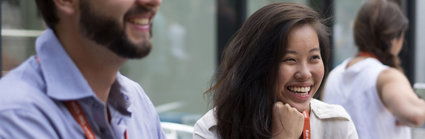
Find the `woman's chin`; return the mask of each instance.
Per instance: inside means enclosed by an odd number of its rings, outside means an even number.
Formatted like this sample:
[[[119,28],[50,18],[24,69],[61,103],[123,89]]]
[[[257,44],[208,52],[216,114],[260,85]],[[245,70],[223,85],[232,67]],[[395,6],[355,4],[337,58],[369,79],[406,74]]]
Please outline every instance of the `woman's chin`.
[[[293,104],[291,105],[290,103],[291,107],[293,107],[299,111],[300,112],[302,112],[308,109],[308,103],[307,105],[303,104]]]

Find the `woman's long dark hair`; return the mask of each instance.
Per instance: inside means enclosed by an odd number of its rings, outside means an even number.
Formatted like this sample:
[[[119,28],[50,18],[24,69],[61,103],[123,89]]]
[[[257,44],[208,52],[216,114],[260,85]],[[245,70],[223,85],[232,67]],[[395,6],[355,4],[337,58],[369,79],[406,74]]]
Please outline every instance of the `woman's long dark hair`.
[[[401,70],[400,61],[398,56],[391,53],[391,42],[393,39],[397,39],[401,37],[403,33],[407,30],[408,26],[408,21],[398,5],[392,1],[380,0],[373,0],[364,4],[359,11],[355,20],[354,27],[354,40],[356,45],[360,51],[369,52],[374,54],[384,64]]]
[[[322,57],[325,67],[325,71],[328,71],[327,67],[329,51],[329,35],[326,27],[321,23],[322,21],[318,13],[306,6],[293,3],[274,3],[261,8],[248,18],[236,34],[225,50],[223,56],[223,60],[219,68],[218,79],[215,85],[210,88],[206,93],[213,93],[213,104],[216,110],[217,128],[218,136],[224,139],[249,138],[268,138],[272,137],[271,127],[272,121],[272,109],[276,96],[278,71],[281,60],[285,52],[288,35],[291,29],[297,26],[307,24],[312,26],[316,31],[318,35]]]

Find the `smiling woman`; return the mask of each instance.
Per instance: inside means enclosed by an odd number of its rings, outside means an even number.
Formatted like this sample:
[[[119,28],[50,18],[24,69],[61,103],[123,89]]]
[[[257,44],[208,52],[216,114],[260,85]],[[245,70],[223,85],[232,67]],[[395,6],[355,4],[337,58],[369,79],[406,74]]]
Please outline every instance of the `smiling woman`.
[[[225,50],[223,59],[218,76],[218,81],[207,92],[213,95],[214,108],[205,114],[195,125],[194,138],[277,138],[357,138],[357,134],[350,117],[341,106],[327,104],[311,98],[320,87],[326,70],[329,52],[329,42],[327,29],[322,23],[318,13],[306,6],[293,3],[275,3],[266,6],[257,11],[247,19]]]
[[[279,72],[278,87],[280,87],[278,95],[280,101],[287,103],[301,112],[307,110],[309,107],[309,101],[319,88],[324,75],[324,66],[320,52],[319,43],[316,31],[311,25],[307,24],[295,26],[289,33],[287,45],[286,52],[281,63],[280,62]]]

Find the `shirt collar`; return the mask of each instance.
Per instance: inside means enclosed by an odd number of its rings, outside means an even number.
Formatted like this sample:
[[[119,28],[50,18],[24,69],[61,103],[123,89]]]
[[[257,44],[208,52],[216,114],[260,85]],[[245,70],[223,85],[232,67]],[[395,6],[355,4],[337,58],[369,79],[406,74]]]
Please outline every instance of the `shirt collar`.
[[[311,112],[311,116],[313,114],[317,116],[318,119],[324,119],[339,118],[349,120],[350,118],[350,117],[343,107],[338,105],[330,104],[325,103],[315,99],[311,99],[310,104],[312,113]]]
[[[132,113],[128,111],[128,109],[131,103],[130,104],[130,100],[127,94],[128,91],[127,90],[124,85],[120,84],[123,82],[121,81],[123,76],[119,73],[117,73],[117,77],[111,88],[111,89],[110,93],[108,97],[108,105],[112,106],[114,108],[119,112],[124,115],[129,115]]]
[[[47,95],[55,99],[63,101],[64,100],[74,100],[92,96],[95,96],[89,85],[77,67],[63,47],[57,38],[55,34],[52,29],[47,29],[37,38],[36,43],[36,49],[37,55],[40,61],[41,70],[45,80],[47,89]]]
[[[76,100],[91,97],[96,97],[89,84],[73,61],[63,47],[57,38],[55,34],[52,29],[48,29],[38,37],[36,41],[36,49],[37,55],[40,61],[41,70],[45,80],[47,90],[46,94],[50,97],[57,100],[61,101],[72,100]],[[127,89],[120,84],[122,81],[123,76],[118,72],[114,84],[111,88],[111,94],[109,95],[108,102],[111,106],[115,108],[121,113],[125,115],[131,114],[126,110],[130,104],[127,95]]]

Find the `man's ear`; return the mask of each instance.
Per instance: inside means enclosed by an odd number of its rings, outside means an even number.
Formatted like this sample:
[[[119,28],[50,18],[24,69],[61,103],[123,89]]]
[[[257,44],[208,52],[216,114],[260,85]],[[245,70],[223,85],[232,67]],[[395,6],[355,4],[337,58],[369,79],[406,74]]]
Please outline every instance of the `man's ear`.
[[[62,14],[71,15],[76,13],[79,7],[78,4],[79,0],[53,0],[54,3],[57,9],[58,13],[58,14]]]

